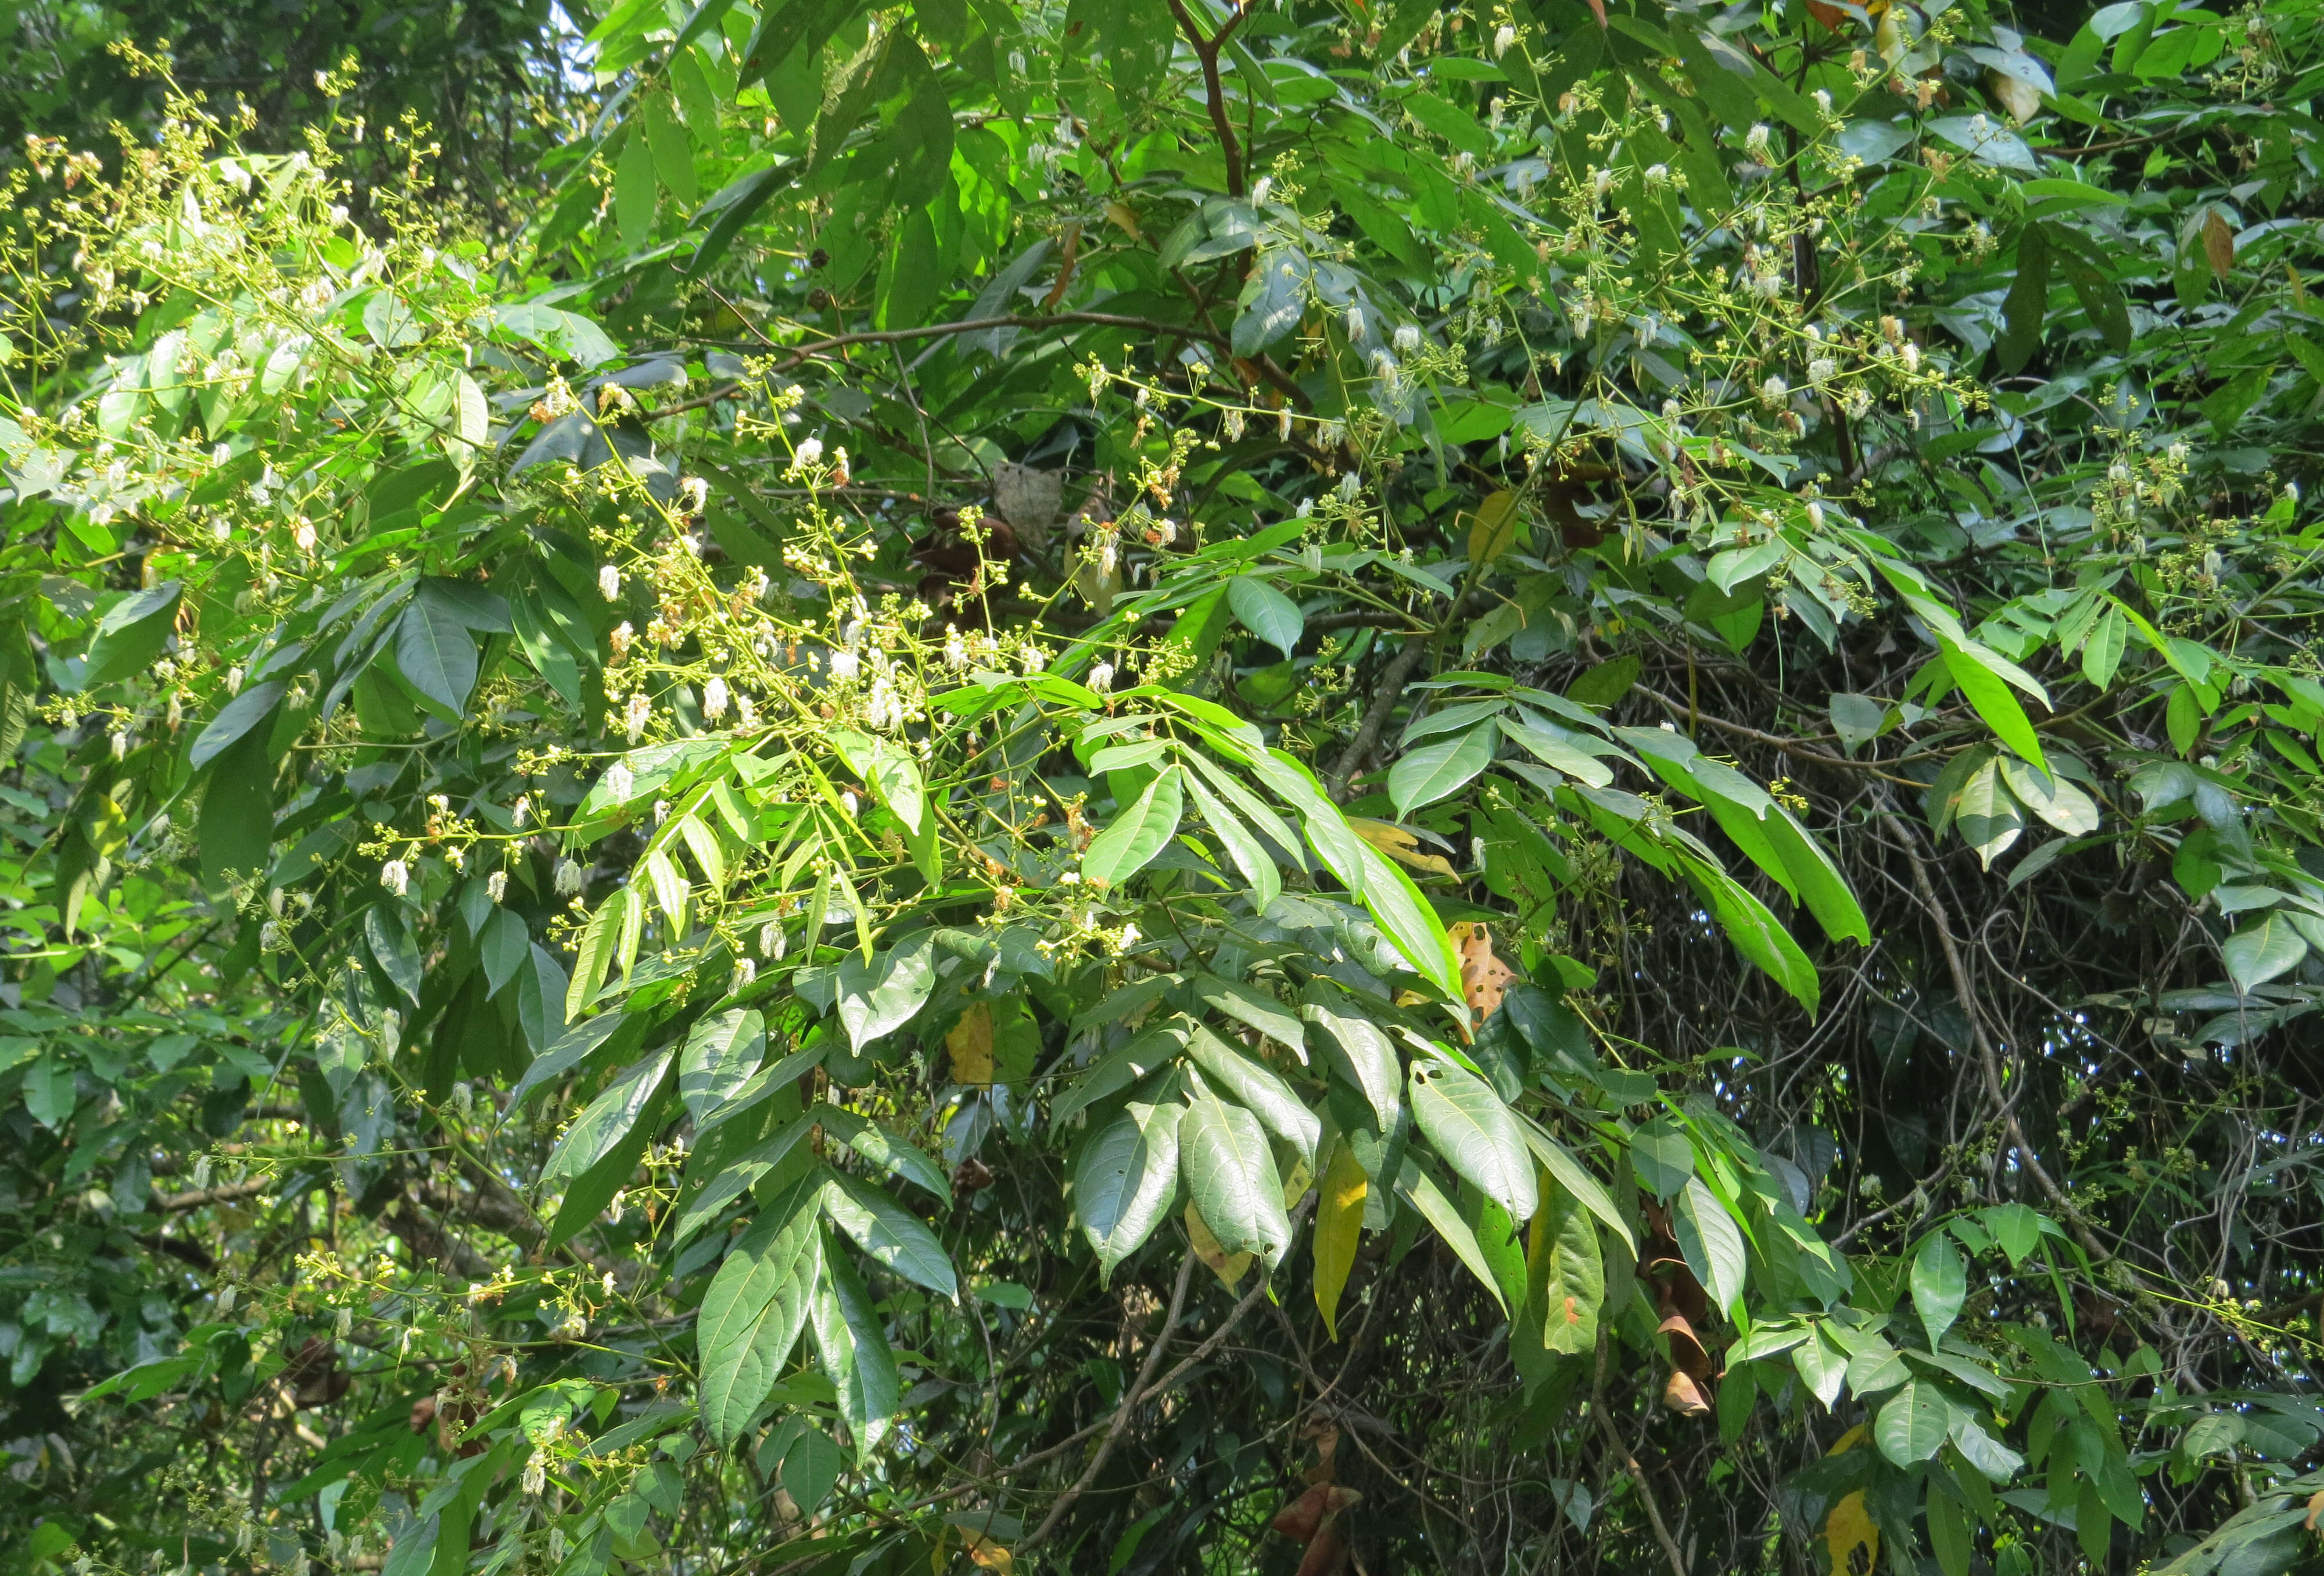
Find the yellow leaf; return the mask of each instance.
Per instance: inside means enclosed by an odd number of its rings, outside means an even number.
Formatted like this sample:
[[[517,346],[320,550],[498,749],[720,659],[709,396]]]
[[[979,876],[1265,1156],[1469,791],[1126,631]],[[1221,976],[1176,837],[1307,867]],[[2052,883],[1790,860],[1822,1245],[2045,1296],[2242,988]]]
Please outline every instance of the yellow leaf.
[[[1892,68],[1912,50],[1917,39],[1918,32],[1911,5],[1891,5],[1885,8],[1876,24],[1875,49]]]
[[[1192,1249],[1197,1258],[1213,1272],[1229,1289],[1232,1289],[1252,1261],[1252,1255],[1247,1252],[1228,1255],[1191,1201],[1186,1207],[1185,1218]]]
[[[1836,1456],[1864,1442],[1870,1435],[1869,1424],[1858,1424],[1844,1433],[1826,1452],[1827,1457]]]
[[[1119,200],[1106,202],[1104,209],[1107,218],[1133,239],[1142,241],[1143,237],[1135,211]]]
[[[1305,1158],[1296,1158],[1290,1172],[1284,1177],[1282,1193],[1286,1212],[1295,1209],[1314,1181],[1314,1174]]]
[[[950,1055],[954,1082],[962,1085],[988,1086],[994,1082],[994,1028],[990,1003],[981,1000],[972,1004],[947,1035],[945,1043]]]
[[[1468,555],[1472,567],[1482,567],[1508,550],[1514,545],[1520,512],[1515,493],[1505,488],[1488,496],[1478,509],[1468,539]]]
[[[1367,1175],[1349,1144],[1336,1143],[1319,1196],[1314,1243],[1314,1287],[1317,1304],[1333,1339],[1336,1340],[1336,1308],[1351,1272],[1360,1242],[1369,1186]]]
[[[1392,823],[1351,816],[1345,818],[1351,829],[1379,852],[1408,866],[1425,871],[1457,877],[1457,870],[1443,856],[1423,853],[1417,835]]]
[[[1878,1558],[1880,1534],[1868,1515],[1864,1494],[1861,1490],[1847,1495],[1833,1507],[1826,1523],[1825,1536],[1831,1558],[1832,1576],[1869,1576]]]
[[[1003,1576],[1008,1576],[1012,1569],[1011,1554],[1008,1549],[988,1536],[970,1532],[964,1532],[964,1538],[970,1559],[980,1568],[999,1572]]]

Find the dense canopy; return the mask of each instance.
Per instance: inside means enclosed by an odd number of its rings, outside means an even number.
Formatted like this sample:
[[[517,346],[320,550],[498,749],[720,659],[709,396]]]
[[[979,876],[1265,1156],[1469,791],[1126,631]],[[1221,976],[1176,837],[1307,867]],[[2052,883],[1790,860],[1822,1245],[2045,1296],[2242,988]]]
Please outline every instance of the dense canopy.
[[[1987,0],[1545,0],[621,1],[284,10],[19,4],[0,228],[0,1548],[29,1571],[889,1576],[908,1571],[2236,1573],[2324,1569],[2324,44],[2313,0],[2008,9]]]

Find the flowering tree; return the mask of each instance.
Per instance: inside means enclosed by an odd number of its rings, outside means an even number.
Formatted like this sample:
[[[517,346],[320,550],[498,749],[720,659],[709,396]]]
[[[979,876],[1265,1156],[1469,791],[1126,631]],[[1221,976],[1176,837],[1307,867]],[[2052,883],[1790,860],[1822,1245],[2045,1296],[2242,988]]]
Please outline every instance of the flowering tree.
[[[23,1545],[32,1562],[479,1571],[1555,1569],[1586,1555],[1628,1570],[2283,1571],[2313,1557],[2316,1100],[2324,880],[2317,818],[2317,532],[2300,500],[2324,360],[2310,335],[2310,10],[2210,14],[2116,5],[2051,40],[1978,10],[1323,7],[630,5],[590,34],[604,105],[544,169],[557,190],[520,233],[445,214],[423,132],[391,125],[356,208],[331,147],[262,152],[189,101],[115,158],[36,146],[12,204],[1,668],[14,815],[5,1026],[19,1229],[0,1276]]]

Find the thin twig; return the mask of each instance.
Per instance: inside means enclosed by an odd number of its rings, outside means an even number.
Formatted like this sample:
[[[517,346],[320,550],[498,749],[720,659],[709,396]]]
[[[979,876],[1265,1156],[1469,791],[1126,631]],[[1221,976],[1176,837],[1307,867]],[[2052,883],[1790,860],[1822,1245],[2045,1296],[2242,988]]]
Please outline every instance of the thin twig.
[[[1610,1415],[1600,1406],[1592,1410],[1610,1445],[1637,1487],[1652,1530],[1669,1562],[1674,1576],[1688,1576],[1683,1553],[1669,1531],[1644,1470],[1614,1425]]]
[[[1118,1443],[1179,1323],[1196,1258],[1191,1249],[1182,1264],[1163,1326],[1151,1343],[1135,1381],[1127,1391],[1102,1441],[1091,1456],[1079,1478],[1058,1498],[1039,1526],[1015,1551],[1019,1556],[1043,1544],[1067,1510],[1090,1486]]]

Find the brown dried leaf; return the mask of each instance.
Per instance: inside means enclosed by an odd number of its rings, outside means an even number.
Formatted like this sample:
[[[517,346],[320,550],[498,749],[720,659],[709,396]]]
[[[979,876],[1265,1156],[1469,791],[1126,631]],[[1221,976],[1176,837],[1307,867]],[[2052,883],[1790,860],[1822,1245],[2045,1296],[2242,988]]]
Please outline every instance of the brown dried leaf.
[[[1709,1354],[1692,1325],[1683,1317],[1674,1313],[1663,1320],[1657,1331],[1665,1338],[1670,1359],[1675,1369],[1699,1380],[1707,1380],[1711,1376],[1711,1366]]]
[[[1352,1548],[1345,1535],[1333,1527],[1325,1526],[1307,1546],[1307,1552],[1298,1567],[1296,1576],[1340,1576],[1350,1569]]]
[[[2236,244],[2234,232],[2220,213],[2215,207],[2207,214],[2203,226],[2202,244],[2207,260],[2216,278],[2225,281],[2233,269],[2236,257]]]
[[[1459,922],[1448,927],[1448,935],[1453,940],[1460,957],[1464,994],[1477,1026],[1481,1026],[1500,1006],[1508,985],[1520,977],[1494,954],[1489,929],[1481,924]]]
[[[1668,1378],[1663,1396],[1664,1405],[1673,1411],[1688,1417],[1708,1416],[1713,1411],[1711,1402],[1696,1380],[1683,1371],[1674,1369]]]

